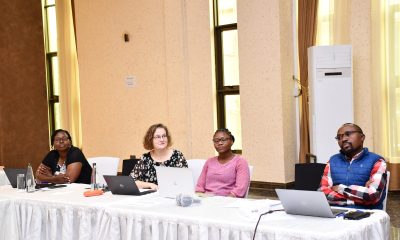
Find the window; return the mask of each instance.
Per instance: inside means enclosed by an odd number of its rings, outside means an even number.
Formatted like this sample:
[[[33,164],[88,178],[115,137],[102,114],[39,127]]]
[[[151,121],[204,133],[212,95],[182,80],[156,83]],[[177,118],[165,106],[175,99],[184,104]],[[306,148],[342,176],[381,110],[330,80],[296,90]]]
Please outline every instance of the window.
[[[242,148],[241,125],[240,102],[240,93],[238,45],[237,20],[236,7],[236,0],[215,0],[214,5],[214,19],[215,27],[214,31],[215,37],[216,78],[217,100],[217,116],[218,128],[228,128],[235,137],[235,142],[232,149],[240,153]]]
[[[388,106],[387,110],[388,114],[389,146],[389,155],[391,162],[400,163],[400,47],[398,43],[400,42],[400,0],[391,0],[387,2],[386,10],[387,8],[386,23],[386,36],[385,36],[387,45],[386,49],[387,63],[386,69],[387,73],[387,100]]]
[[[46,64],[47,90],[49,114],[49,129],[51,134],[55,129],[60,128],[60,116],[59,93],[59,76],[57,50],[57,32],[56,15],[55,0],[43,0],[42,4],[43,4],[44,33],[45,44]]]
[[[329,45],[333,44],[333,36],[332,30],[333,32],[333,25],[334,3],[330,0],[323,0],[318,2],[318,17],[317,32],[316,45]]]

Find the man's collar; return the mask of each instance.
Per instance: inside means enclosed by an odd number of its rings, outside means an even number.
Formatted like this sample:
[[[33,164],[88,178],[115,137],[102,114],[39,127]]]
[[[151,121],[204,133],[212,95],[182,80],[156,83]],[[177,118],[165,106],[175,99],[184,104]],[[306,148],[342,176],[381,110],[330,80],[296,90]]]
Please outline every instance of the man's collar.
[[[340,152],[340,153],[344,155],[345,159],[349,161],[352,161],[359,158],[359,157],[363,155],[364,150],[368,149],[366,148],[361,149],[357,154],[356,154],[351,158],[345,155],[341,149]]]

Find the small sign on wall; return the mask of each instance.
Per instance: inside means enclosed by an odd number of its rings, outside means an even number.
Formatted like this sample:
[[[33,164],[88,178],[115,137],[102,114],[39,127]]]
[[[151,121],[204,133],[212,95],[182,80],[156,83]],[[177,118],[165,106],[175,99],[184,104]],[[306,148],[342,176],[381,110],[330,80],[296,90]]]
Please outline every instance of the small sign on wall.
[[[136,84],[136,78],[133,76],[127,76],[125,79],[125,83],[126,87],[131,88],[133,88]]]

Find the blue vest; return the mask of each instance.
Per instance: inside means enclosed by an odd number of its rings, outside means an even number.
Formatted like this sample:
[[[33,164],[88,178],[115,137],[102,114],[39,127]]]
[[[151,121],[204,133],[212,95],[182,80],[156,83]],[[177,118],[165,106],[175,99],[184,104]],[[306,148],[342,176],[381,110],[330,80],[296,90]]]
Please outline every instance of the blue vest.
[[[353,185],[365,186],[366,182],[369,180],[372,169],[374,165],[379,159],[383,159],[382,157],[374,153],[368,151],[368,148],[364,148],[360,156],[351,163],[346,159],[344,154],[339,153],[334,155],[330,158],[330,168],[333,186],[341,184],[348,185],[346,186]],[[377,208],[382,209],[383,207],[382,203],[385,197],[385,189],[383,189],[382,197],[379,202],[375,205],[371,206],[367,206],[355,205],[356,208]]]

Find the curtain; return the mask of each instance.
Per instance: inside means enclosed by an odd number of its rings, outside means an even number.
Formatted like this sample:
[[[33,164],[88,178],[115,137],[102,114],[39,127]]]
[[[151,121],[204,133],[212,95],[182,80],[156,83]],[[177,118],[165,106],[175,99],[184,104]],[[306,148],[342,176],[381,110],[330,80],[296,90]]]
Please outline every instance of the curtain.
[[[301,90],[302,94],[300,98],[300,143],[299,162],[303,163],[307,162],[306,155],[310,153],[309,120],[308,90],[308,58],[307,51],[308,47],[315,45],[315,41],[316,39],[318,0],[298,0],[298,37],[299,59],[299,66]]]
[[[398,43],[400,34],[400,19],[395,15],[400,16],[400,2],[378,1],[371,1],[372,27],[371,31],[372,41],[372,48],[371,52],[372,64],[372,82],[374,91],[372,96],[374,104],[373,109],[373,129],[374,145],[375,151],[383,155],[388,162],[389,169],[391,172],[390,182],[389,186],[390,190],[400,190],[400,117],[396,112],[400,111],[400,49],[395,47]]]
[[[74,25],[72,13],[72,7],[71,0],[58,0],[56,3],[57,29],[58,41],[57,39],[58,47],[59,70],[60,88],[60,99],[61,127],[69,131],[72,137],[73,143],[76,146],[80,148],[82,147],[80,104],[79,72],[78,65],[76,46]]]

